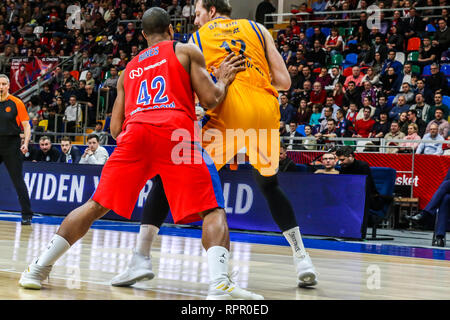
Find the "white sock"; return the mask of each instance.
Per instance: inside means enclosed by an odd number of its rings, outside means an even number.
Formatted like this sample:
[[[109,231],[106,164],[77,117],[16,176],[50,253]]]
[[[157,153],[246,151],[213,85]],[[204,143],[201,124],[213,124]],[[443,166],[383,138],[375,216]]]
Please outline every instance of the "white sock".
[[[155,226],[151,225],[142,225],[141,224],[139,233],[137,239],[136,252],[144,256],[149,257],[151,248],[156,235],[158,234],[159,230],[159,228]]]
[[[62,237],[56,234],[54,236],[48,245],[46,249],[34,262],[40,266],[51,266],[70,248],[70,244]]]
[[[229,254],[228,250],[224,247],[219,246],[215,246],[207,249],[207,254],[209,274],[209,279],[211,284],[217,283],[227,278],[228,276],[228,268]]]
[[[298,226],[283,232],[283,234],[289,243],[293,252],[293,255],[299,258],[300,258],[306,254],[306,251],[301,236],[299,227]]]

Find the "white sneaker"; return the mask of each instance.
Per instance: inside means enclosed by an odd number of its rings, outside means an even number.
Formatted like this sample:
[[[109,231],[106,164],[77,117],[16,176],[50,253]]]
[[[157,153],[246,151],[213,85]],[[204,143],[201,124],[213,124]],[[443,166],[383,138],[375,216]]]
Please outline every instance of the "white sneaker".
[[[28,267],[22,274],[19,281],[19,285],[27,289],[34,289],[39,290],[42,286],[41,282],[48,278],[48,276],[53,266],[45,266],[47,267],[40,266],[32,262]]]
[[[298,258],[294,255],[294,264],[295,264],[298,277],[297,279],[297,283],[299,287],[304,287],[313,286],[317,284],[317,279],[318,275],[316,271],[308,253],[306,253],[302,258]]]
[[[237,286],[237,284],[232,281],[230,275],[228,278],[220,282],[213,285],[210,285],[208,293],[206,300],[264,300],[263,296],[254,293],[243,289]]]
[[[139,281],[145,280],[149,280],[153,279],[155,275],[152,269],[151,257],[147,257],[140,254],[136,252],[134,252],[131,260],[128,265],[126,270],[120,274],[114,277],[111,281],[111,286],[117,286],[121,287],[130,286],[134,284]]]

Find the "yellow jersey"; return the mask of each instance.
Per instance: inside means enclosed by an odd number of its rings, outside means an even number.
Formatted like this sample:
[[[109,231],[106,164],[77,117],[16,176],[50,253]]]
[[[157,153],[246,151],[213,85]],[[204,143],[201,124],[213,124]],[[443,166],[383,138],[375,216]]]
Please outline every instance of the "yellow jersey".
[[[211,68],[213,66],[218,68],[223,60],[232,52],[243,55],[246,63],[246,70],[237,74],[235,81],[232,85],[244,84],[250,86],[262,89],[278,98],[278,93],[271,83],[270,69],[265,53],[266,43],[261,29],[254,21],[243,19],[236,20],[222,17],[218,17],[205,24],[197,32],[193,33],[191,39],[200,49],[203,53],[208,71],[214,80],[214,75]]]

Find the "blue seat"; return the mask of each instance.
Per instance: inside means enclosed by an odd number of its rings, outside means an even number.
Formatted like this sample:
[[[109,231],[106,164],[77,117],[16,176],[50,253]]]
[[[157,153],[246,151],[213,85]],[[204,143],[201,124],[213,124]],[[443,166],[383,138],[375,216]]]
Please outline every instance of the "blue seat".
[[[393,106],[392,105],[393,99],[394,101],[395,96],[388,96],[387,105],[389,107]]]
[[[351,40],[347,42],[348,45],[352,44],[356,45],[357,44],[357,40]]]
[[[313,27],[309,27],[308,29],[307,27],[305,34],[307,38],[311,38],[312,37],[314,33],[314,29]]]
[[[308,172],[308,168],[307,165],[303,164],[296,164],[297,170],[299,172]]]
[[[434,25],[432,24],[428,24],[426,27],[426,31],[429,32],[436,32],[436,29]]]
[[[326,27],[322,27],[324,28],[321,28],[321,32],[326,36],[328,37],[331,33],[331,29]]]
[[[356,63],[357,65],[357,61],[358,55],[355,53],[350,53],[346,55],[345,60],[345,64],[347,64],[351,66],[355,65]]]
[[[444,65],[442,65],[440,70],[446,77],[450,77],[450,65],[446,64]]]
[[[442,104],[443,103],[445,105],[450,108],[450,96],[443,96]]]
[[[296,131],[298,132],[303,136],[305,136],[306,135],[304,129],[305,129],[305,125],[298,125]]]
[[[380,195],[389,197],[393,197],[395,188],[396,170],[392,168],[382,167],[372,167],[371,172],[376,188]],[[372,238],[369,240],[382,240],[376,237],[376,233],[377,227],[380,222],[389,218],[393,208],[393,200],[385,205],[381,210],[375,210],[369,209],[370,219],[371,217],[373,225],[372,228]]]
[[[431,74],[431,65],[428,65],[424,67],[422,74],[424,76],[430,76]]]
[[[180,40],[184,43],[187,43],[189,39],[189,36],[191,35],[187,34],[183,34],[182,40]]]

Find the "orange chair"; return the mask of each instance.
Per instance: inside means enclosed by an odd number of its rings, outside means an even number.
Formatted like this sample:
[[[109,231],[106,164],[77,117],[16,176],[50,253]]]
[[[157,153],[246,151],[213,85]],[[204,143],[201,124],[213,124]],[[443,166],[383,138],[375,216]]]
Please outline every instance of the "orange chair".
[[[407,51],[418,51],[421,45],[421,39],[417,37],[413,37],[408,40],[407,49]]]
[[[78,82],[79,78],[79,74],[80,75],[79,71],[75,70],[71,70],[73,71],[70,71],[70,73]]]

